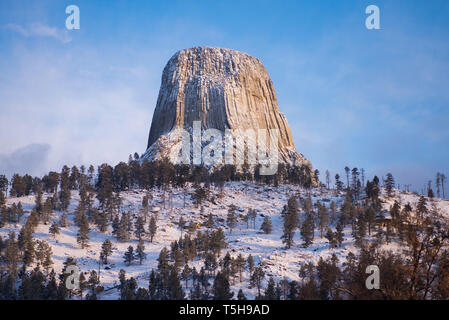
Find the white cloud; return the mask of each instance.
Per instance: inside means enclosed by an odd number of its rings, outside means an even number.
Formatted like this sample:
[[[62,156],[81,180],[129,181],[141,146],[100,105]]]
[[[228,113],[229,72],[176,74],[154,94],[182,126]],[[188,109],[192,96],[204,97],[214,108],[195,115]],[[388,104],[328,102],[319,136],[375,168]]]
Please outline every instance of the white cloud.
[[[7,24],[4,28],[17,33],[27,38],[32,37],[48,37],[56,39],[63,43],[67,43],[72,40],[67,30],[61,29],[55,27],[51,27],[40,23],[34,23],[26,27],[16,24]]]

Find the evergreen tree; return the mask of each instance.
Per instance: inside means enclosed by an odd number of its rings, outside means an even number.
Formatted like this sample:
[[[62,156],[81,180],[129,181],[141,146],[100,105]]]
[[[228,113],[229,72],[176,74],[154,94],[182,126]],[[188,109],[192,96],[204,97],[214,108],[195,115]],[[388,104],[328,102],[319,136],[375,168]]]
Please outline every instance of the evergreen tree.
[[[235,269],[236,267],[236,272],[239,273],[239,277],[240,283],[242,280],[242,273],[245,267],[246,261],[242,255],[243,254],[239,254],[235,260],[234,261]]]
[[[314,227],[315,229],[313,217],[311,214],[306,214],[305,220],[303,222],[301,226],[300,234],[303,241],[303,246],[307,248],[308,247],[313,243],[314,235]]]
[[[262,282],[265,276],[265,274],[263,270],[260,266],[256,267],[255,267],[250,279],[250,284],[257,287],[258,294],[257,298],[261,298],[261,294],[260,292],[262,284]]]
[[[63,211],[66,211],[71,199],[70,182],[69,175],[70,169],[66,166],[64,166],[61,172],[60,177],[60,189],[59,196],[60,206]]]
[[[335,239],[337,242],[339,247],[341,247],[344,240],[344,238],[343,227],[341,223],[338,223],[336,227],[335,238]]]
[[[104,210],[98,211],[98,209],[94,209],[93,212],[94,212],[95,220],[97,227],[100,232],[104,233],[107,231],[108,223],[108,213]]]
[[[178,275],[176,268],[170,268],[170,273],[168,283],[168,287],[170,292],[169,297],[170,300],[184,300],[185,296],[185,294],[182,288],[181,282]]]
[[[247,259],[247,264],[249,273],[252,274],[252,273],[254,269],[254,259],[251,254],[250,254]]]
[[[64,212],[60,217],[59,224],[61,228],[66,228],[68,225],[68,221],[67,216]]]
[[[324,230],[325,230],[329,223],[329,216],[328,211],[326,206],[319,201],[317,203],[319,219],[320,236],[322,239]]]
[[[340,178],[339,174],[336,174],[335,177],[335,186],[337,190],[338,191],[342,191],[343,189],[343,183],[340,179]]]
[[[4,259],[6,263],[6,269],[9,276],[12,282],[14,283],[17,276],[18,271],[19,251],[19,246],[14,232],[10,232],[8,239],[4,242],[6,242],[4,252]]]
[[[96,286],[100,283],[99,278],[96,271],[94,270],[93,269],[90,273],[90,275],[87,284],[91,292],[91,296],[95,296]]]
[[[273,277],[270,277],[267,287],[265,291],[264,298],[266,300],[275,300],[277,299],[276,295],[276,291],[275,287],[276,285],[274,280]]]
[[[232,233],[232,229],[236,226],[237,219],[235,215],[236,207],[235,205],[231,205],[229,208],[227,216],[227,220],[226,220],[230,233]]]
[[[60,233],[59,227],[57,223],[55,222],[53,222],[49,229],[49,233],[52,234],[55,239],[56,235],[59,235]]]
[[[298,208],[296,198],[293,196],[289,198],[287,205],[287,210],[284,215],[284,228],[282,237],[283,241],[288,249],[292,246],[294,237],[295,231],[298,225],[299,218],[298,217]]]
[[[123,257],[124,258],[124,262],[129,266],[132,262],[134,259],[134,248],[131,246],[129,246]]]
[[[218,264],[216,258],[216,256],[212,253],[207,253],[205,257],[204,265],[204,269],[209,272],[209,276],[212,276],[217,268]]]
[[[387,173],[385,182],[385,186],[388,196],[390,196],[390,198],[393,194],[393,189],[395,185],[395,181],[392,174],[391,173]]]
[[[156,219],[153,214],[153,216],[150,219],[149,225],[149,229],[148,231],[150,239],[150,242],[153,242],[153,239],[156,234],[157,230],[157,223]]]
[[[347,189],[351,188],[350,187],[349,180],[349,176],[350,168],[346,166],[344,169],[346,173],[347,181]]]
[[[271,219],[267,216],[266,217],[265,215],[264,220],[261,226],[261,230],[266,234],[270,234],[272,232],[272,228],[273,228]]]
[[[181,279],[185,281],[185,286],[187,289],[188,285],[188,281],[192,272],[192,269],[188,266],[187,262],[184,266],[183,270],[181,274]]]
[[[125,242],[129,239],[128,217],[127,213],[123,212],[119,221],[118,225],[118,229],[116,230],[116,234],[117,240],[121,242]]]
[[[144,244],[142,240],[140,240],[138,245],[136,249],[136,256],[139,261],[140,264],[142,264],[142,261],[146,259],[145,247]]]
[[[104,264],[108,264],[108,258],[112,253],[112,242],[108,239],[107,239],[102,243],[100,257]]]
[[[186,222],[182,216],[181,216],[177,224],[181,232],[181,236],[182,238],[182,234],[186,224]]]
[[[207,219],[205,223],[205,225],[207,229],[211,229],[214,225],[214,217],[212,213],[210,212]]]
[[[89,231],[90,231],[88,222],[86,217],[84,213],[82,213],[79,220],[78,224],[77,243],[80,244],[81,248],[83,249],[87,247],[88,247],[89,237]]]
[[[139,241],[144,237],[146,230],[145,232],[144,222],[143,218],[140,216],[138,217],[137,218],[135,224],[135,228],[134,232],[136,237],[137,237]]]
[[[230,289],[230,285],[228,280],[226,276],[220,272],[218,272],[214,280],[213,287],[214,300],[231,300],[234,295],[234,294]]]
[[[417,212],[420,218],[422,219],[424,215],[428,213],[427,202],[426,198],[422,195],[421,195],[419,200],[418,203],[417,208]]]
[[[1,189],[0,192],[0,208],[4,206],[6,204],[6,200],[5,195]]]
[[[330,248],[334,248],[337,247],[338,242],[337,241],[335,234],[329,226],[328,228],[325,236],[329,243]]]

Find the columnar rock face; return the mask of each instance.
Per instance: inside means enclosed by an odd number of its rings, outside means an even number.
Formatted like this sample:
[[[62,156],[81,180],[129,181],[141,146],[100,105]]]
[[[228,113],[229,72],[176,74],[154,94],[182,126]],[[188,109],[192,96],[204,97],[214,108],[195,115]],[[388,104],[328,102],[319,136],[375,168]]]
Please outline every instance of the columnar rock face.
[[[307,159],[296,151],[285,115],[280,112],[272,82],[263,64],[256,58],[247,54],[233,50],[213,47],[196,47],[179,51],[169,60],[163,71],[161,87],[149,135],[147,151],[144,156],[153,159],[173,155],[172,149],[174,143],[179,142],[179,137],[172,134],[178,129],[185,129],[190,132],[194,121],[200,121],[202,129],[214,128],[223,131],[227,129],[237,130],[278,129],[279,133],[278,140],[279,162],[298,165],[305,164],[311,167]]]

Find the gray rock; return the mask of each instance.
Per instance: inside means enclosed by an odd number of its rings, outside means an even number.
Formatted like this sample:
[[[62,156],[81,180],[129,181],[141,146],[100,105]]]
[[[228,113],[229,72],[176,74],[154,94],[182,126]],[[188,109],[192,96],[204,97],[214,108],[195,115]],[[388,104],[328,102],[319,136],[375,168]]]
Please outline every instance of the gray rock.
[[[285,116],[279,109],[273,84],[263,64],[256,58],[248,54],[230,49],[211,47],[196,47],[178,51],[168,62],[163,71],[161,86],[151,125],[147,149],[143,158],[152,159],[170,158],[173,154],[173,145],[179,142],[180,137],[172,134],[177,129],[183,128],[191,132],[194,121],[201,121],[202,129],[214,128],[223,132],[227,129],[240,130],[279,129],[279,162],[297,165],[305,164],[311,168],[310,162],[302,155],[297,152],[294,145],[289,125]]]

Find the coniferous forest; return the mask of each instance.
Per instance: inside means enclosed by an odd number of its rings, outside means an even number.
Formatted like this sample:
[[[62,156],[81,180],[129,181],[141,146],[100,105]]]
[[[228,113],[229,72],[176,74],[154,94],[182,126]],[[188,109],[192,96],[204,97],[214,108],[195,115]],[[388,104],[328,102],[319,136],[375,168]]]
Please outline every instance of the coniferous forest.
[[[10,180],[3,174],[0,178],[0,299],[9,300],[117,299],[126,300],[218,300],[239,299],[288,300],[393,299],[436,300],[449,298],[449,202],[444,199],[447,192],[445,174],[437,173],[433,190],[431,181],[424,195],[399,187],[392,174],[368,179],[363,169],[345,167],[343,176],[326,171],[322,180],[318,171],[311,172],[308,166],[294,167],[280,164],[277,174],[270,176],[260,176],[248,167],[237,168],[229,164],[209,171],[203,166],[172,165],[169,161],[146,161],[135,154],[127,163],[121,162],[113,167],[107,164],[96,167],[64,166],[60,172],[52,171],[41,177],[15,174]],[[380,280],[372,289],[367,283],[369,265],[378,267]]]

